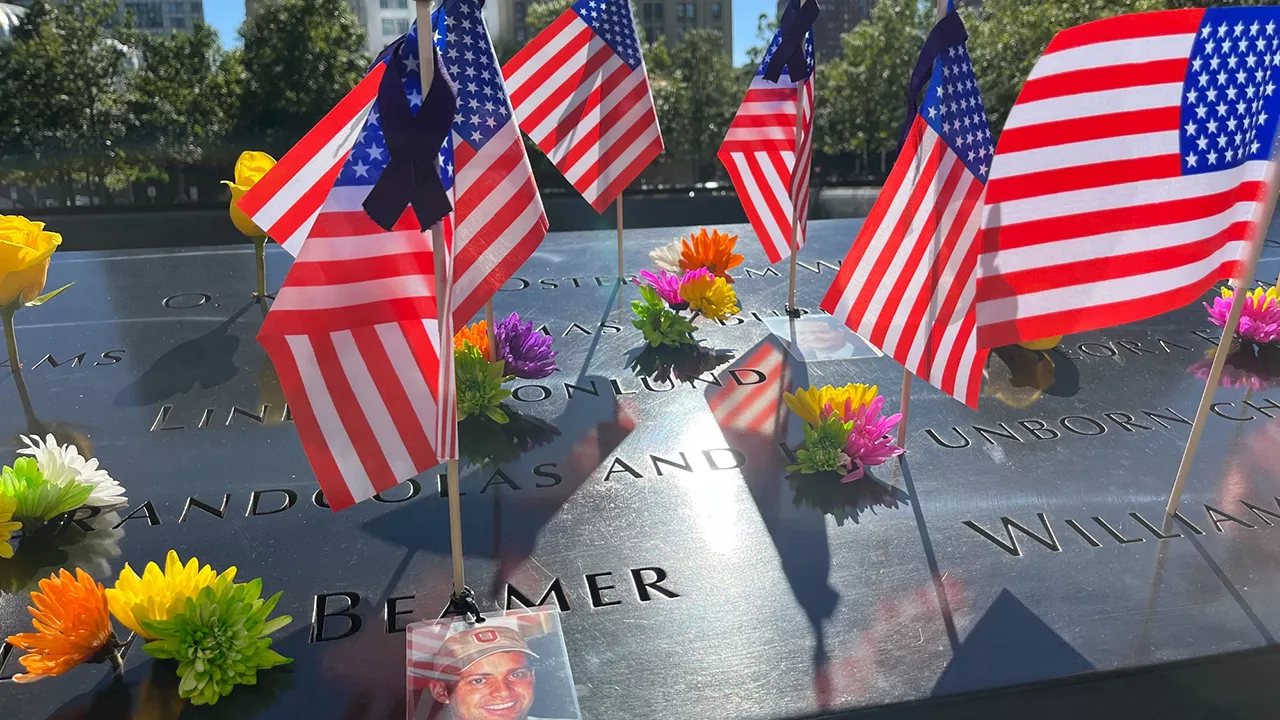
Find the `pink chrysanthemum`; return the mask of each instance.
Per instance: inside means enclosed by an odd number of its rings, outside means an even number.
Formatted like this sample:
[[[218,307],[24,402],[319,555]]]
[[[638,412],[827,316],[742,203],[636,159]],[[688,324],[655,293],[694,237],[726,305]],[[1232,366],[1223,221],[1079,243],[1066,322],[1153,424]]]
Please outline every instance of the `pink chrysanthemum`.
[[[853,426],[845,451],[851,461],[852,471],[842,478],[842,482],[850,482],[861,478],[865,473],[865,467],[882,464],[891,458],[903,453],[904,449],[893,444],[889,435],[903,417],[900,413],[885,417],[880,416],[884,401],[884,396],[878,396],[866,404],[854,406],[851,400],[846,400],[842,415],[846,421],[853,421]],[[834,411],[828,404],[827,411]]]
[[[653,287],[662,300],[673,306],[684,302],[680,296],[679,289],[681,282],[681,276],[664,270],[659,270],[657,274],[643,269],[639,274],[643,282]]]
[[[1244,304],[1236,333],[1238,337],[1245,341],[1265,345],[1280,342],[1280,292],[1274,287],[1265,291],[1259,287],[1245,295]],[[1204,303],[1211,322],[1221,328],[1226,325],[1234,299],[1234,291],[1230,288],[1224,286],[1219,297],[1214,299],[1213,304]]]

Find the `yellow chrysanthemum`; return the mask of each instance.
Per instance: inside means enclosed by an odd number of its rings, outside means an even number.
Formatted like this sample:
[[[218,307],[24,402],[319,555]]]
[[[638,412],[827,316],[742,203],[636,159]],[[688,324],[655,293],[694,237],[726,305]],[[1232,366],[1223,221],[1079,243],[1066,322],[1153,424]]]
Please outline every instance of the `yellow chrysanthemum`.
[[[838,388],[829,385],[815,388],[799,388],[795,394],[784,393],[784,400],[788,407],[809,425],[815,427],[819,423],[821,412],[828,404],[838,411],[843,412],[847,401],[851,401],[853,410],[868,404],[878,396],[878,386],[870,386],[863,384],[849,384]]]
[[[463,350],[464,344],[469,343],[479,350],[485,358],[490,358],[487,330],[487,323],[484,319],[461,328],[454,335],[454,346],[455,352]]]
[[[183,609],[186,598],[196,596],[201,589],[220,580],[233,581],[237,569],[233,566],[219,575],[208,565],[199,568],[197,559],[193,557],[184,565],[175,551],[169,550],[163,573],[155,562],[148,563],[141,578],[126,563],[114,588],[106,590],[108,605],[116,619],[143,638],[150,640],[156,639],[143,630],[142,620],[163,621]]]
[[[713,274],[732,282],[726,272],[744,261],[744,256],[733,253],[738,236],[725,234],[713,229],[709,235],[704,227],[699,233],[682,242],[682,249],[679,261],[680,269],[686,271],[704,268]]]
[[[9,559],[13,557],[14,551],[9,542],[11,535],[22,527],[22,523],[10,521],[17,506],[17,499],[0,494],[0,558]]]
[[[690,309],[712,320],[722,320],[739,312],[736,293],[724,278],[714,276],[708,273],[703,273],[684,280],[680,286],[680,296],[689,303]]]

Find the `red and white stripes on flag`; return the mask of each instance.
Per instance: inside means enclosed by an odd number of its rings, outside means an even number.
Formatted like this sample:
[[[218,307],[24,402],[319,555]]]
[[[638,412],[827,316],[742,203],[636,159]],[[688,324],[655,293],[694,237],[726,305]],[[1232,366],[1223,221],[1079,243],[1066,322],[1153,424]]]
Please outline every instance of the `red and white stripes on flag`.
[[[516,54],[502,69],[520,127],[542,150],[555,166],[597,212],[602,212],[663,150],[663,142],[628,0],[579,0]]]
[[[802,82],[793,82],[785,72],[776,83],[762,77],[773,53],[782,40],[780,28],[754,78],[718,152],[718,157],[727,170],[754,231],[771,263],[791,255],[793,223],[799,223],[795,243],[797,250],[805,245],[812,155],[814,91],[812,71]],[[812,63],[812,40],[806,37],[806,54]],[[799,135],[797,131],[797,112],[799,116]]]
[[[457,425],[452,343],[452,301],[452,254],[444,227],[424,233],[411,206],[388,231],[371,219],[362,206],[390,161],[376,101],[349,155],[337,173],[320,210],[257,336],[278,373],[306,455],[330,506],[335,512],[386,490],[457,455]],[[422,104],[421,79],[415,71],[404,78],[407,97]],[[416,61],[418,51],[415,33],[410,34],[401,51]],[[402,62],[396,52],[386,62]]]
[[[377,93],[385,65],[380,63],[314,127],[265,175],[242,198],[237,206],[292,255],[297,256],[337,176],[356,141]]]
[[[1264,187],[1280,109],[1275,68],[1280,61],[1280,8],[1252,7],[1169,11],[1112,17],[1059,32],[1034,66],[1006,122],[991,170],[983,221],[976,308],[979,345],[987,347],[1100,328],[1154,316],[1194,301],[1217,281],[1239,273],[1251,240],[1260,235],[1255,216],[1265,196],[1277,189]]]
[[[989,127],[963,40],[937,56],[925,98],[909,129],[903,147],[889,177],[820,306],[920,378],[976,409],[987,351],[978,349],[973,305],[984,180],[992,152]]]
[[[480,12],[481,0],[446,0],[433,15],[435,27],[450,27],[450,32],[437,34],[435,43],[450,76],[455,81],[460,108],[449,140],[442,149],[441,176],[453,202],[452,223],[445,223],[454,247],[453,323],[466,324],[541,244],[549,227],[531,168],[503,86],[492,45]],[[319,213],[327,194],[356,143],[373,103],[385,65],[381,63],[240,200],[239,207],[296,257]]]

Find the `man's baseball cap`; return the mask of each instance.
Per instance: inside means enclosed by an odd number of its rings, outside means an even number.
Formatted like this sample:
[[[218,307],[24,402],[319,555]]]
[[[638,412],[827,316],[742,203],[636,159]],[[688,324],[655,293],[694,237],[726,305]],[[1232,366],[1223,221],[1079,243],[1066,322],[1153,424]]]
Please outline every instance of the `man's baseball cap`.
[[[451,635],[445,642],[441,653],[448,658],[447,665],[452,674],[460,673],[475,663],[491,655],[506,652],[520,652],[535,658],[539,657],[529,649],[524,637],[519,631],[513,628],[497,625],[470,628]]]

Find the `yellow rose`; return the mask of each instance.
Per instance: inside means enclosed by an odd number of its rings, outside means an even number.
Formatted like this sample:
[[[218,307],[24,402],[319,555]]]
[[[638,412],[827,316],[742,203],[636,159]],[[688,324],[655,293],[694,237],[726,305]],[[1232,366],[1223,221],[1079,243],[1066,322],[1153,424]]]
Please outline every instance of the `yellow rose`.
[[[19,298],[24,302],[30,302],[40,295],[44,287],[51,256],[63,240],[60,234],[44,231],[44,223],[31,221],[24,217],[0,215],[0,308],[9,305]]]
[[[1035,351],[1047,351],[1052,349],[1057,346],[1059,342],[1063,339],[1063,336],[1056,336],[1020,343],[1018,344],[1024,348]]]
[[[237,205],[243,195],[267,173],[276,164],[276,160],[266,153],[255,151],[244,151],[238,159],[235,168],[235,181],[221,181],[231,189],[230,215],[233,223],[238,230],[247,237],[264,237],[267,233],[257,226]]]

